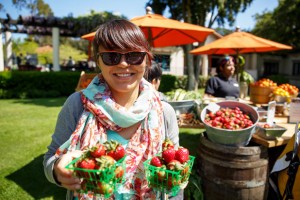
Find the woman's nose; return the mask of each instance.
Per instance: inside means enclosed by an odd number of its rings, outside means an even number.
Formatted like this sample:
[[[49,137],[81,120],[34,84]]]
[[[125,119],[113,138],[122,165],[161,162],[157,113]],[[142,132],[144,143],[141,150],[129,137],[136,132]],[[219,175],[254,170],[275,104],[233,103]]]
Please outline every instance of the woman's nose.
[[[125,68],[130,66],[129,62],[128,64],[125,57],[125,55],[122,55],[121,58],[120,62],[118,66],[123,67]]]

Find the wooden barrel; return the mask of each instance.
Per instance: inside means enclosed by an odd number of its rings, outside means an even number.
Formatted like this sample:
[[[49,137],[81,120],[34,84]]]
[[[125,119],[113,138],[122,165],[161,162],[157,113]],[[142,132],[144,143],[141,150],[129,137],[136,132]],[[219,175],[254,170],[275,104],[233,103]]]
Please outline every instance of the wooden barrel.
[[[267,199],[268,189],[268,156],[267,149],[261,146],[235,147],[226,146],[214,143],[208,140],[205,136],[201,136],[200,141],[200,146],[198,152],[199,173],[203,183],[202,187],[205,199],[210,200],[257,200]]]

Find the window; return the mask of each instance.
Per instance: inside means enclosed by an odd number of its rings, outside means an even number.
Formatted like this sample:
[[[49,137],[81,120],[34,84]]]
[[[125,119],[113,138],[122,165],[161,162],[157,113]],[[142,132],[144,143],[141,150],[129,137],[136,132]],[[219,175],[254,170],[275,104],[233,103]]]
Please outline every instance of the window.
[[[162,71],[170,71],[170,55],[167,55],[155,54],[154,59],[157,63],[160,63],[162,67]]]
[[[269,62],[268,60],[268,62],[264,62],[264,76],[275,75],[279,74],[279,62],[273,61]]]
[[[300,75],[300,61],[294,61],[293,64],[293,75]]]

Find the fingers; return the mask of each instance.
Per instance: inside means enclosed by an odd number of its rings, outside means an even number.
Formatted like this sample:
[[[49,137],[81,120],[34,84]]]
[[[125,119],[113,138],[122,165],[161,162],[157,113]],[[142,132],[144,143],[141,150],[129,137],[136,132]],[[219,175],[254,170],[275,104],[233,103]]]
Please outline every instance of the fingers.
[[[63,187],[64,187],[70,190],[76,190],[80,189],[80,185],[81,181],[79,178],[73,176],[73,171],[65,168],[73,159],[78,157],[83,153],[80,151],[75,151],[73,152],[72,152],[65,154],[58,159],[54,165],[53,171],[55,176],[56,176],[57,181],[59,181]]]
[[[81,182],[78,178],[79,182],[74,180],[73,181],[69,179],[63,179],[64,183],[63,181],[61,185],[62,186],[67,189],[69,190],[73,190],[73,191],[81,189]]]

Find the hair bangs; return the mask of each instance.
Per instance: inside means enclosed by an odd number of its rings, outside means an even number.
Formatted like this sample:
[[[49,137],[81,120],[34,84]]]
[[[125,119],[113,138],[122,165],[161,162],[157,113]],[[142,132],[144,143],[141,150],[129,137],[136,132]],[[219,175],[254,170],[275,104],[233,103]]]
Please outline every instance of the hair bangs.
[[[147,53],[151,60],[153,56],[151,52],[150,46],[143,33],[140,28],[131,22],[123,19],[118,20],[113,20],[107,23],[100,25],[100,26],[95,35],[93,43],[95,55],[99,51],[99,47],[102,47],[107,50],[112,51],[143,51]]]

